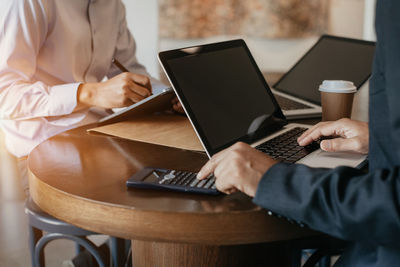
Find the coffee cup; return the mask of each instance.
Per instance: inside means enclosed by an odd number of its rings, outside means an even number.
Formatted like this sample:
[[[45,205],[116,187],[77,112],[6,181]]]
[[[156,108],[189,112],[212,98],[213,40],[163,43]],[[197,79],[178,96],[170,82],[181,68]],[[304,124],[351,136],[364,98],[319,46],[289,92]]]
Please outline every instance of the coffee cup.
[[[326,80],[320,85],[319,90],[321,93],[322,117],[322,121],[332,121],[337,120],[343,118],[350,118],[352,109],[354,95],[357,90],[353,83],[349,81],[335,80]]]

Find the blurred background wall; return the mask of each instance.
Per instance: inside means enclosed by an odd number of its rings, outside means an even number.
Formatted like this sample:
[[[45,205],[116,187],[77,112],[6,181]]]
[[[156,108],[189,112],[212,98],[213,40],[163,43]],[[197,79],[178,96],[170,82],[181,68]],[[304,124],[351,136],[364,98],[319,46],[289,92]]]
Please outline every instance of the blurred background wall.
[[[153,76],[158,77],[160,71],[156,56],[158,51],[168,49],[236,38],[244,38],[248,44],[258,64],[263,71],[274,72],[281,72],[287,70],[317,39],[321,33],[373,40],[374,36],[373,24],[375,0],[253,0],[249,1],[219,0],[134,0],[123,0],[126,6],[127,12],[128,24],[137,42],[138,48],[138,58],[148,69]],[[226,32],[209,30],[207,35],[198,30],[202,26],[207,29],[207,25],[198,25],[201,24],[214,23],[207,14],[203,14],[203,18],[195,12],[209,9],[209,13],[217,13],[212,9],[217,3],[222,5],[226,3],[235,6],[242,5],[244,10],[244,3],[252,6],[246,12],[242,11],[243,15],[247,18],[246,27],[232,34],[232,29]],[[293,36],[281,34],[275,30],[275,35],[268,28],[276,29],[276,25],[269,23],[267,19],[274,15],[276,23],[285,24],[285,13],[280,18],[276,11],[290,9],[290,4],[295,8],[299,9],[298,5],[302,3],[301,7],[311,6],[319,1],[322,6],[327,5],[326,13],[316,13],[314,8],[308,14],[308,19],[315,19],[317,25],[316,29],[301,33],[294,31]],[[264,34],[255,34],[250,24],[254,22],[255,28],[261,29],[263,17],[249,20],[247,15],[254,7],[254,13],[260,14],[260,9],[266,8],[255,4],[271,4],[275,9],[266,15],[265,24],[266,28]],[[189,28],[184,26],[190,23],[190,15],[197,19],[191,26],[192,34],[188,34]],[[241,17],[236,15],[233,22],[237,25],[237,21]],[[280,9],[276,9],[276,5],[281,5]],[[304,12],[300,12],[298,16],[303,16]],[[184,9],[181,13],[178,9]],[[221,17],[227,19],[227,15]],[[187,6],[185,11],[185,2]],[[219,21],[219,25],[223,22]]]

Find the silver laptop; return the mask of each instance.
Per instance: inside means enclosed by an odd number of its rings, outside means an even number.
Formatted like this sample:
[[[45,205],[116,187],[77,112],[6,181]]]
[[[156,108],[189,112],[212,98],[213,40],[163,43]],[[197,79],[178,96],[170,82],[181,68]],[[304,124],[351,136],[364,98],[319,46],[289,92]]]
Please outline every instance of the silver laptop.
[[[317,167],[334,167],[339,165],[356,166],[364,161],[364,156],[343,153],[339,155],[325,152],[319,149],[319,144],[314,144],[304,148],[297,145],[296,138],[309,126],[294,124],[288,124],[281,109],[253,58],[243,39],[167,51],[159,52],[159,60],[196,132],[206,152],[209,157],[239,141],[245,142],[279,160],[292,163],[297,162]]]
[[[361,40],[324,35],[313,45],[302,58],[296,62],[292,68],[277,82],[273,85],[272,91],[275,95],[276,99],[281,107],[286,118],[291,119],[321,117],[321,110],[320,95],[318,89],[323,80],[348,80],[353,82],[358,89],[367,81],[371,74],[372,65],[375,48],[375,43]]]

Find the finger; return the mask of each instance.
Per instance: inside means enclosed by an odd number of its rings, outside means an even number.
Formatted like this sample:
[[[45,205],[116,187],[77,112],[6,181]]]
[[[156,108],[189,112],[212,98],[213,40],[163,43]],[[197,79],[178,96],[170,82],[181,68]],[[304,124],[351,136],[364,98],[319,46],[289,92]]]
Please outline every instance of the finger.
[[[197,175],[197,179],[201,180],[207,178],[210,174],[214,173],[215,168],[218,166],[218,161],[213,157],[204,165],[198,173]]]
[[[175,104],[180,102],[179,101],[177,97],[174,97],[171,102],[173,103],[171,104]]]
[[[301,136],[299,136],[297,140],[298,140],[298,142],[303,139],[307,136],[315,129],[319,127],[324,124],[326,123],[324,122],[320,122],[315,125],[311,127],[304,132],[303,132]]]
[[[173,106],[177,106],[178,107],[182,105],[180,103],[177,99],[176,101],[172,100],[172,102],[171,102]]]
[[[145,98],[151,95],[151,91],[147,88],[135,83],[132,81],[130,81],[129,84],[129,89],[133,92]]]
[[[228,195],[229,195],[238,191],[236,188],[227,188],[229,189],[225,189],[224,191],[218,190],[220,191]]]
[[[239,191],[237,188],[232,188],[230,192],[230,194],[235,193]]]
[[[220,163],[222,159],[223,159],[225,154],[229,152],[229,148],[224,150],[223,150],[214,155],[201,169],[198,173],[197,175],[197,179],[204,179],[214,172],[214,171]]]
[[[173,105],[173,110],[179,113],[185,114],[183,113],[185,113],[181,105],[180,105],[177,104]]]
[[[323,140],[320,145],[321,149],[325,151],[332,152],[352,151],[357,152],[359,148],[359,143],[356,137],[354,138],[345,139],[343,138],[338,138],[327,140]]]
[[[142,96],[136,93],[129,89],[127,90],[125,90],[125,97],[134,103],[136,103],[144,99],[145,97]]]
[[[174,104],[173,105],[174,110],[180,112],[184,112],[183,108],[180,102],[178,102]]]
[[[232,176],[227,173],[227,167],[229,166],[221,166],[224,164],[220,164],[220,165],[216,167],[215,174],[216,179],[215,184],[216,188],[221,192],[225,193],[226,194],[230,194],[236,191],[237,190],[233,184],[231,182],[229,178]]]
[[[147,76],[139,74],[133,73],[127,73],[128,76],[130,80],[131,80],[135,83],[143,86],[149,90],[151,92],[152,87],[151,84],[150,80]]]
[[[218,191],[222,192],[229,195],[235,192],[240,191],[232,184],[221,181],[221,178],[218,182],[216,179],[215,185]]]
[[[309,144],[315,141],[324,136],[329,136],[336,135],[336,133],[341,126],[339,123],[335,122],[330,122],[328,123],[323,123],[319,125],[319,126],[312,129],[311,130],[304,138],[298,141],[299,145],[304,146]]]

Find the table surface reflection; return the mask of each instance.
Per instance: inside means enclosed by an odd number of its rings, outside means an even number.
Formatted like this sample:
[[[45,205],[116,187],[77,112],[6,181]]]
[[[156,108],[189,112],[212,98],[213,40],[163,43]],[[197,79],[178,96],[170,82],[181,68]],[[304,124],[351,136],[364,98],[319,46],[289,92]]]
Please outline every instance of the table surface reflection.
[[[131,141],[98,134],[90,134],[85,131],[96,125],[89,125],[60,134],[37,146],[29,156],[30,190],[32,198],[43,210],[60,219],[89,230],[128,239],[222,245],[245,244],[286,240],[312,235],[313,232],[302,229],[284,220],[269,216],[266,211],[253,204],[250,198],[241,193],[213,196],[140,189],[127,189],[125,182],[134,173],[147,166],[194,171],[198,171],[208,158],[204,153],[188,151],[144,143]]]

